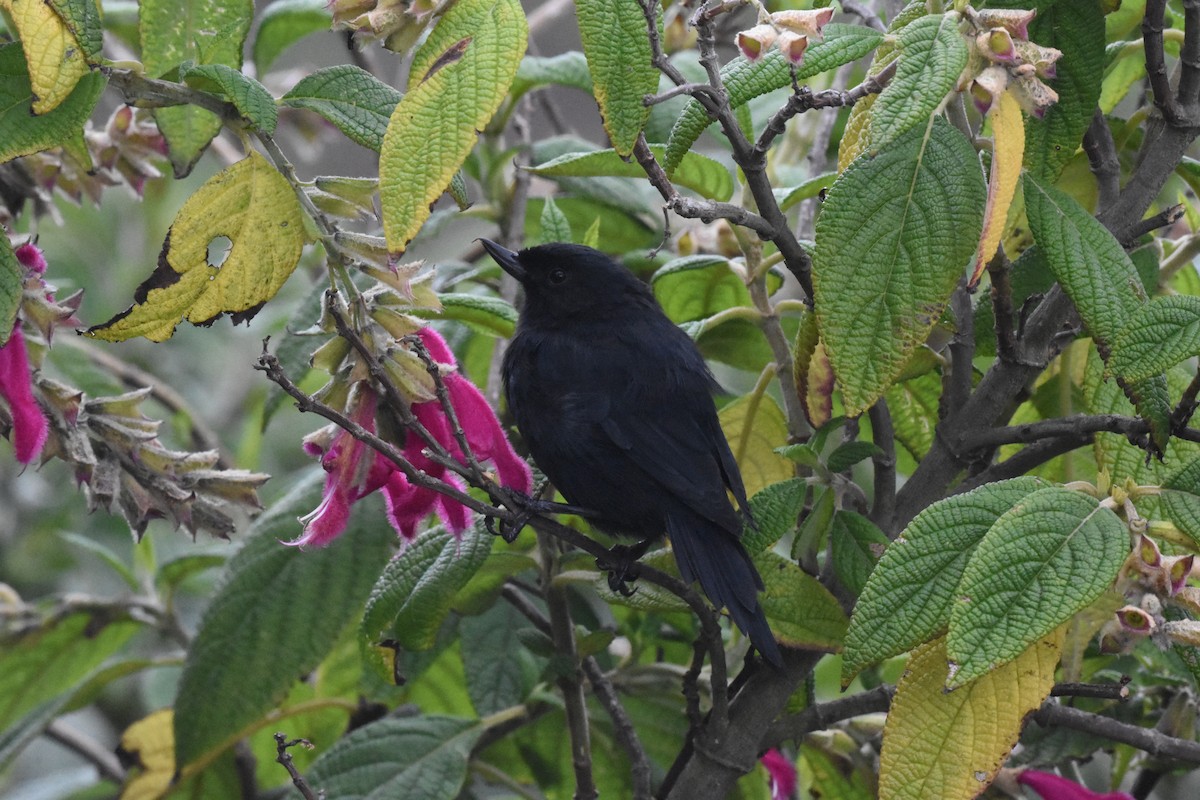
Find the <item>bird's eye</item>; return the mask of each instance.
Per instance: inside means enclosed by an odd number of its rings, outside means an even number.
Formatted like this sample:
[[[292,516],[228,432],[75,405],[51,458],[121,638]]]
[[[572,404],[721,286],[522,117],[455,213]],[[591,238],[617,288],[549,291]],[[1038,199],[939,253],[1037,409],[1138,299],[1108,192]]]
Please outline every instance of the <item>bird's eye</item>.
[[[554,285],[559,285],[565,282],[567,275],[566,271],[561,268],[556,268],[551,270],[548,276],[549,282]]]

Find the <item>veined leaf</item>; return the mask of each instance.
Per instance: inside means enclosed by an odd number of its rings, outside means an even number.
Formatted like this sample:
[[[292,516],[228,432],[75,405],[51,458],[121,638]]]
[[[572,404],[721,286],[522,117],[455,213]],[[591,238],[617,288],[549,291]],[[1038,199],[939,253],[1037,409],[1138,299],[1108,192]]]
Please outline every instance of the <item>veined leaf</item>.
[[[305,77],[280,99],[282,103],[290,107],[307,109],[320,115],[357,143],[372,150],[380,151],[389,119],[404,95],[355,65],[338,65],[321,69]]]
[[[1021,655],[1034,642],[1048,635],[1078,611],[1095,601],[1112,583],[1129,553],[1129,529],[1114,513],[1083,494],[1051,486],[1027,496],[997,520],[971,556],[956,591],[947,640],[948,655],[956,665],[946,686],[951,689],[962,686]]]
[[[104,76],[98,72],[89,72],[78,81],[69,95],[51,111],[36,116],[33,111],[34,95],[24,53],[19,42],[0,46],[0,164],[15,158],[55,147],[74,137],[81,137],[82,127],[91,114],[106,84]]]
[[[208,180],[185,204],[178,214],[166,238],[157,268],[135,293],[135,305],[106,322],[86,330],[89,335],[109,341],[122,341],[139,335],[160,342],[170,338],[182,318],[198,325],[209,324],[223,313],[230,313],[235,323],[251,319],[266,301],[272,298],[294,270],[304,245],[303,217],[296,195],[287,180],[263,157],[252,151],[250,155]],[[220,236],[233,241],[226,260],[218,267],[208,264],[209,244]]]
[[[824,41],[810,43],[801,63],[795,66],[795,78],[800,81],[863,57],[883,41],[883,35],[871,28],[834,23],[824,27]],[[739,56],[722,67],[721,72],[731,107],[736,108],[763,94],[790,85],[792,78],[792,66],[778,50],[771,50],[760,61],[750,62]],[[671,132],[663,165],[668,174],[672,174],[684,155],[712,122],[701,104],[694,100],[689,102]]]
[[[545,177],[589,177],[606,176],[644,178],[646,174],[638,163],[623,160],[613,148],[591,152],[567,154],[538,165],[525,168],[531,173]],[[734,189],[733,180],[728,169],[720,163],[699,153],[689,152],[684,157],[672,176],[672,182],[693,190],[704,197],[724,202],[731,197]],[[652,144],[648,147],[661,162],[666,146],[661,144]]]
[[[482,295],[451,293],[438,295],[442,305],[441,311],[413,309],[411,313],[415,316],[430,319],[450,319],[463,322],[474,330],[499,338],[510,338],[515,329],[518,316],[516,311],[510,304],[499,298]]]
[[[57,12],[43,0],[0,0],[0,6],[8,10],[25,54],[32,91],[32,112],[41,115],[54,110],[70,95],[79,81],[88,71],[83,48]]]
[[[477,720],[433,715],[424,715],[407,718],[385,718],[351,732],[318,758],[305,776],[309,785],[321,788],[332,798],[402,797],[406,800],[440,800],[458,795],[465,781],[471,749],[485,729]],[[300,797],[297,792],[287,797]]]
[[[0,233],[0,348],[5,345],[12,333],[23,296],[24,283],[23,279],[24,269],[18,260],[6,234]]]
[[[860,157],[833,183],[817,221],[813,280],[820,333],[843,391],[847,415],[861,414],[884,393],[935,324],[975,251],[986,194],[974,149],[964,136],[943,120],[935,119],[928,128],[912,128],[879,154]]]
[[[838,510],[834,515],[831,533],[831,553],[835,572],[843,585],[855,594],[861,593],[880,556],[889,543],[887,537],[867,518],[852,511]]]
[[[1163,483],[1160,498],[1160,508],[1162,513],[1174,525],[1200,545],[1200,457],[1192,460],[1174,473]]]
[[[792,478],[763,488],[749,499],[750,507],[756,526],[746,528],[742,540],[743,545],[751,555],[771,547],[796,526],[808,491],[804,479]]]
[[[511,89],[514,98],[519,98],[530,90],[549,85],[560,85],[575,88],[591,94],[594,88],[585,54],[579,51],[570,51],[549,57],[527,55],[522,59]]]
[[[375,577],[394,552],[395,535],[382,520],[382,509],[372,498],[359,502],[342,537],[326,549],[309,551],[280,544],[301,533],[296,517],[321,503],[323,473],[315,472],[256,521],[243,548],[229,561],[219,592],[205,612],[183,670],[175,703],[176,763],[181,768],[236,740],[232,737],[276,707],[299,677],[320,664],[351,620],[360,614]]]
[[[770,622],[772,630],[780,642],[792,647],[836,651],[840,649],[848,621],[838,602],[818,580],[804,572],[795,564],[769,550],[765,550],[751,556],[766,588],[760,596],[763,609]]]
[[[1024,120],[1019,104],[1010,91],[1004,91],[997,99],[989,113],[993,134],[992,158],[983,228],[974,266],[969,282],[972,287],[976,286],[988,263],[996,254],[1020,176],[1025,142]]]
[[[1181,295],[1154,298],[1134,312],[1125,328],[1112,343],[1109,368],[1115,374],[1129,381],[1139,381],[1164,372],[1176,364],[1200,353],[1200,297]]]
[[[385,234],[390,252],[403,252],[430,214],[430,204],[441,195],[473,147],[478,134],[499,107],[509,89],[526,46],[527,24],[518,0],[459,0],[441,19],[414,58],[410,90],[394,109],[382,144],[380,160],[380,192]]]
[[[139,25],[143,61],[147,74],[154,77],[160,76],[187,61],[203,64],[222,64],[239,70],[242,63],[242,50],[253,16],[252,0],[141,0],[139,7]],[[157,109],[154,117],[167,142],[176,177],[186,176],[222,126],[220,119],[209,111],[191,105]]]
[[[742,278],[730,268],[729,260],[723,256],[708,254],[699,254],[674,259],[661,267],[652,275],[650,282],[656,296],[668,317],[677,322],[701,320],[728,309],[741,306],[752,307],[749,291]],[[771,271],[768,275],[768,292],[777,291],[782,284],[782,276]]]
[[[593,84],[593,93],[600,107],[605,129],[617,153],[623,156],[629,156],[650,114],[650,108],[643,103],[643,96],[657,92],[660,72],[653,66],[646,20],[638,0],[577,0],[576,10],[582,42]],[[657,24],[661,31],[661,10]]]
[[[90,64],[97,64],[102,56],[103,21],[96,0],[45,0],[54,10],[82,48],[85,60]]]
[[[1027,496],[1047,486],[1044,481],[1029,476],[991,484],[937,502],[917,515],[893,544],[888,547],[868,579],[855,608],[846,637],[842,676],[845,685],[865,666],[899,654],[936,637],[947,629],[956,589],[973,551],[1000,517]]]
[[[1060,637],[1056,634],[1037,642],[1011,662],[958,691],[946,692],[944,688],[948,669],[944,639],[915,650],[900,681],[885,725],[880,768],[879,800],[972,800],[990,783],[1018,739],[1025,716],[1043,703],[1052,688],[1061,650]]]
[[[802,201],[817,196],[824,190],[828,189],[836,179],[837,173],[830,172],[814,177],[795,187],[788,189],[777,189],[773,191],[781,211],[785,211]]]
[[[764,395],[741,397],[723,407],[719,413],[720,424],[740,469],[749,498],[768,486],[793,477],[794,471],[791,462],[776,453],[774,449],[786,443],[787,437],[786,420],[781,409],[772,397]]]
[[[202,90],[216,93],[231,102],[242,116],[259,130],[269,135],[273,134],[277,123],[278,111],[273,97],[262,84],[238,70],[222,64],[191,65],[181,70],[181,78],[189,85]]]
[[[961,17],[958,12],[952,11],[943,14],[920,18],[901,29],[897,36],[900,52],[896,75],[875,101],[871,114],[869,152],[879,152],[911,128],[926,128],[929,119],[944,103],[954,88],[967,62],[967,46],[958,28]]]
[[[573,242],[573,232],[569,221],[558,207],[553,198],[546,198],[540,218],[541,224],[538,240],[532,244],[543,244],[553,242]]]
[[[274,0],[263,10],[253,46],[253,57],[258,75],[265,75],[277,57],[295,42],[313,33],[329,29],[332,18],[327,0]]]
[[[835,380],[827,349],[820,339],[816,314],[806,313],[801,321],[797,336],[793,369],[796,388],[803,405],[806,418],[814,428],[818,429],[832,418]]]

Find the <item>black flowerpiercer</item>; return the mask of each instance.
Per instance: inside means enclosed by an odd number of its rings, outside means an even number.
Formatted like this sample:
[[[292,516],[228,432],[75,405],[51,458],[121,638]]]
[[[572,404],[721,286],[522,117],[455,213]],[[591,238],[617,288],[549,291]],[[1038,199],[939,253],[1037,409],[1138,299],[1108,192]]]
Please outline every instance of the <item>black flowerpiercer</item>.
[[[667,533],[683,580],[697,581],[716,608],[727,608],[733,620],[768,661],[779,666],[782,658],[757,596],[764,585],[740,539],[745,522],[728,499],[731,491],[743,510],[748,509],[743,482],[719,423],[712,396],[717,384],[691,339],[665,315],[648,287],[618,263],[593,248],[556,242],[514,252],[483,238],[484,249],[525,288],[525,300],[517,330],[503,361],[507,403],[536,463],[569,502],[602,515],[591,521],[604,531],[648,541]]]

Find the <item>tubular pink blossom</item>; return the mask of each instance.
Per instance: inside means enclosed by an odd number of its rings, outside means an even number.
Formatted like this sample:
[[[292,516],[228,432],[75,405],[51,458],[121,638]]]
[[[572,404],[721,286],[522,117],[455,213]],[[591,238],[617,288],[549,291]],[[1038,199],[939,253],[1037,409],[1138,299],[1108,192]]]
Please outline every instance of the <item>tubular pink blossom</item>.
[[[1033,770],[1025,770],[1018,775],[1017,782],[1033,789],[1045,800],[1133,800],[1132,795],[1122,792],[1097,793],[1070,780],[1054,774]]]
[[[17,461],[23,464],[29,464],[40,454],[47,438],[49,429],[48,422],[32,393],[32,380],[25,341],[18,321],[5,345],[0,348],[0,396],[8,406],[12,421],[11,437]]]
[[[760,762],[768,773],[772,800],[791,800],[794,796],[797,785],[797,771],[794,763],[782,754],[778,749],[772,748],[761,756]]]

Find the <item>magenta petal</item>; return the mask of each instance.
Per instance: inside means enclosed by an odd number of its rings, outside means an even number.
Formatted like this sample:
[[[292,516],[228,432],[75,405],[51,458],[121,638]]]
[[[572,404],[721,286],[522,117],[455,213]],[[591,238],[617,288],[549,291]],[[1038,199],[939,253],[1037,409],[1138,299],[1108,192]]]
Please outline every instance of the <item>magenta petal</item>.
[[[313,546],[322,547],[328,544],[345,530],[349,518],[351,503],[346,489],[339,484],[337,474],[331,472],[327,477],[323,500],[315,511],[299,519],[304,525],[304,531],[301,537],[284,543],[295,546]]]
[[[27,242],[19,246],[14,251],[19,263],[31,272],[40,275],[44,274],[47,268],[47,263],[41,250],[36,245],[31,242]]]
[[[0,350],[0,395],[6,402],[13,420],[12,440],[17,460],[23,464],[29,464],[40,454],[48,435],[49,428],[47,420],[32,394],[32,381],[24,338],[18,323],[8,341]]]
[[[772,800],[790,800],[794,795],[797,784],[797,771],[794,763],[782,754],[778,749],[772,748],[761,756],[760,761],[768,773],[770,783]]]
[[[416,537],[417,527],[422,520],[435,510],[439,495],[433,491],[410,484],[402,473],[394,472],[382,489],[386,502],[388,518],[393,527],[406,542],[412,542]]]
[[[469,380],[454,374],[447,382],[448,390],[468,442],[477,457],[490,460],[495,464],[503,485],[525,492],[530,491],[532,484],[532,475],[528,466],[513,450],[490,406],[476,387]]]
[[[421,340],[430,356],[435,362],[452,365],[457,365],[453,352],[443,338],[432,328],[425,327],[417,331],[417,335]]]
[[[1054,774],[1033,770],[1026,770],[1018,775],[1017,782],[1034,789],[1045,800],[1134,800],[1129,794],[1122,792],[1098,793],[1090,790],[1073,781]]]

